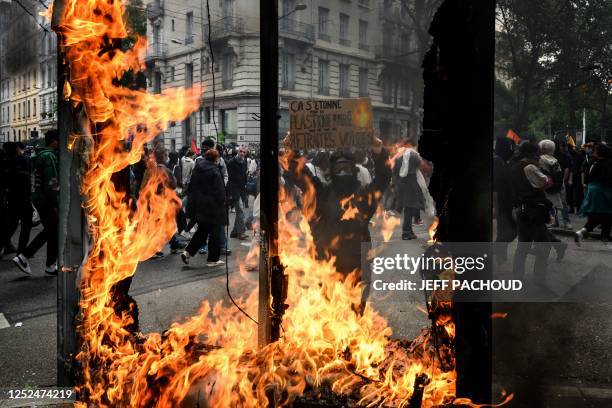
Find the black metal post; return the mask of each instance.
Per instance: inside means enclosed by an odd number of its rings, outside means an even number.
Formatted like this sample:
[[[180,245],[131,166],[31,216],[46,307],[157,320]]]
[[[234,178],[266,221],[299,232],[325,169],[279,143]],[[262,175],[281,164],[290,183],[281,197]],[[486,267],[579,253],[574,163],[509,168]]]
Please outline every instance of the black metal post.
[[[87,230],[81,201],[79,173],[82,163],[76,148],[70,149],[69,134],[78,128],[70,102],[65,100],[63,92],[65,82],[69,80],[67,64],[64,60],[61,48],[61,34],[58,30],[65,6],[64,0],[55,0],[51,27],[58,33],[57,70],[58,131],[60,136],[59,159],[60,183],[58,259],[59,272],[57,292],[57,373],[59,386],[74,386],[73,360],[78,350],[77,327],[78,305],[79,294],[78,289],[78,272],[86,254]]]
[[[259,323],[258,340],[260,347],[278,339],[280,332],[280,322],[284,305],[283,297],[286,293],[286,280],[278,256],[278,215],[279,171],[278,152],[279,148],[278,115],[278,0],[260,0],[260,44],[261,80],[260,85],[261,123],[261,133],[260,137],[261,161],[260,177],[262,181],[260,195],[262,237],[259,276],[259,306],[258,319]]]

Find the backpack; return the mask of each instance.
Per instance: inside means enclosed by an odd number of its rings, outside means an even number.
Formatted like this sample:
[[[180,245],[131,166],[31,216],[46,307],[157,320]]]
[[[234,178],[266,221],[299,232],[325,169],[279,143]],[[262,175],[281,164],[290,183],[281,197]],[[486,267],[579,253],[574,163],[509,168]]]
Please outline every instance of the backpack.
[[[556,159],[552,159],[544,159],[544,164],[541,169],[543,173],[551,177],[552,181],[552,185],[545,190],[547,194],[555,194],[560,192],[563,186],[564,180],[564,174],[559,163]]]

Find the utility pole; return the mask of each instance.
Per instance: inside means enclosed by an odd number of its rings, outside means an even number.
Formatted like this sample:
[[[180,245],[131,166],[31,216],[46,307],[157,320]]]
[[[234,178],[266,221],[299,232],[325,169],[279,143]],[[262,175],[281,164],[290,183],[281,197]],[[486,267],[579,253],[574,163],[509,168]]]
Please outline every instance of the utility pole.
[[[58,34],[57,66],[58,129],[60,138],[59,157],[60,184],[58,258],[59,271],[57,293],[57,366],[58,386],[71,386],[75,383],[74,378],[73,362],[78,349],[77,326],[79,293],[78,289],[79,272],[86,255],[87,229],[81,201],[79,173],[82,164],[76,143],[72,150],[68,147],[70,134],[78,127],[70,102],[63,97],[64,84],[69,80],[67,63],[63,57],[61,46],[62,35],[60,26],[66,0],[56,0],[54,4],[51,28]]]
[[[260,178],[267,181],[262,183],[260,194],[262,242],[260,256],[259,276],[258,345],[262,347],[277,340],[280,335],[280,328],[286,295],[287,281],[278,254],[278,211],[279,173],[278,152],[279,148],[278,119],[278,0],[260,0],[260,9],[261,112],[261,169]]]

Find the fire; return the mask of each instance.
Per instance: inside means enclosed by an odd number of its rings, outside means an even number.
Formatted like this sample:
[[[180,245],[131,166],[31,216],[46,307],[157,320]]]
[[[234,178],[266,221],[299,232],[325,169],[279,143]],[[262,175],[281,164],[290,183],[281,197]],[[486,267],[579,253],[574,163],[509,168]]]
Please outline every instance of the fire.
[[[435,235],[436,234],[439,223],[439,219],[436,215],[428,229],[428,233],[429,237],[428,244],[432,244],[436,242]]]
[[[350,220],[355,219],[359,212],[357,207],[353,206],[352,202],[354,199],[354,195],[350,195],[350,196],[340,200],[340,205],[344,212],[340,220]]]
[[[77,141],[88,148],[89,163],[81,185],[91,238],[89,256],[82,270],[80,325],[81,350],[77,358],[80,365],[79,406],[114,407],[174,407],[196,394],[212,407],[267,407],[272,398],[277,406],[288,406],[308,389],[327,386],[340,395],[359,395],[359,405],[374,407],[385,405],[406,407],[414,391],[414,380],[417,375],[426,374],[431,378],[424,390],[423,407],[430,407],[453,402],[455,398],[455,369],[437,364],[428,333],[422,336],[407,350],[389,339],[392,333],[385,320],[368,304],[361,315],[352,308],[360,302],[362,288],[354,274],[344,279],[335,271],[334,260],[323,262],[314,259],[311,237],[307,220],[315,205],[313,188],[306,189],[303,196],[305,212],[298,213],[290,193],[282,191],[279,227],[279,251],[289,277],[288,309],[283,320],[283,336],[279,341],[262,349],[257,348],[257,327],[235,309],[220,302],[213,305],[203,302],[197,315],[173,324],[166,332],[143,335],[132,330],[134,306],[120,289],[122,282],[134,275],[139,262],[147,259],[163,246],[176,230],[174,218],[181,201],[166,184],[166,175],[150,162],[148,167],[149,177],[136,203],[112,176],[141,159],[144,144],[151,141],[170,121],[185,118],[198,107],[199,90],[178,89],[155,95],[122,87],[115,81],[128,70],[143,69],[144,41],[138,41],[133,50],[122,51],[115,41],[126,38],[123,5],[118,1],[90,0],[68,0],[59,28],[62,50],[70,67],[70,92],[66,92],[74,107],[84,111],[87,121]],[[255,287],[249,297],[240,301],[249,314],[256,315],[257,291]],[[455,330],[451,320],[438,321],[449,335]]]

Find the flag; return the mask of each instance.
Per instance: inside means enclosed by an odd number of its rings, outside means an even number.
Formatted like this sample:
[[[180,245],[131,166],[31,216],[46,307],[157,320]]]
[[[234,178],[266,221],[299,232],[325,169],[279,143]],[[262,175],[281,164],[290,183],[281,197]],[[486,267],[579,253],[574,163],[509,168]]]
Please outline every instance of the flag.
[[[516,144],[520,144],[521,140],[520,136],[515,132],[511,129],[509,129],[507,133],[506,137],[511,140]]]
[[[191,142],[191,150],[197,155],[201,154],[200,153],[200,149],[197,147],[195,139],[192,139]]]
[[[576,144],[573,137],[570,135],[568,135],[567,138],[567,143],[569,146],[576,147]]]

